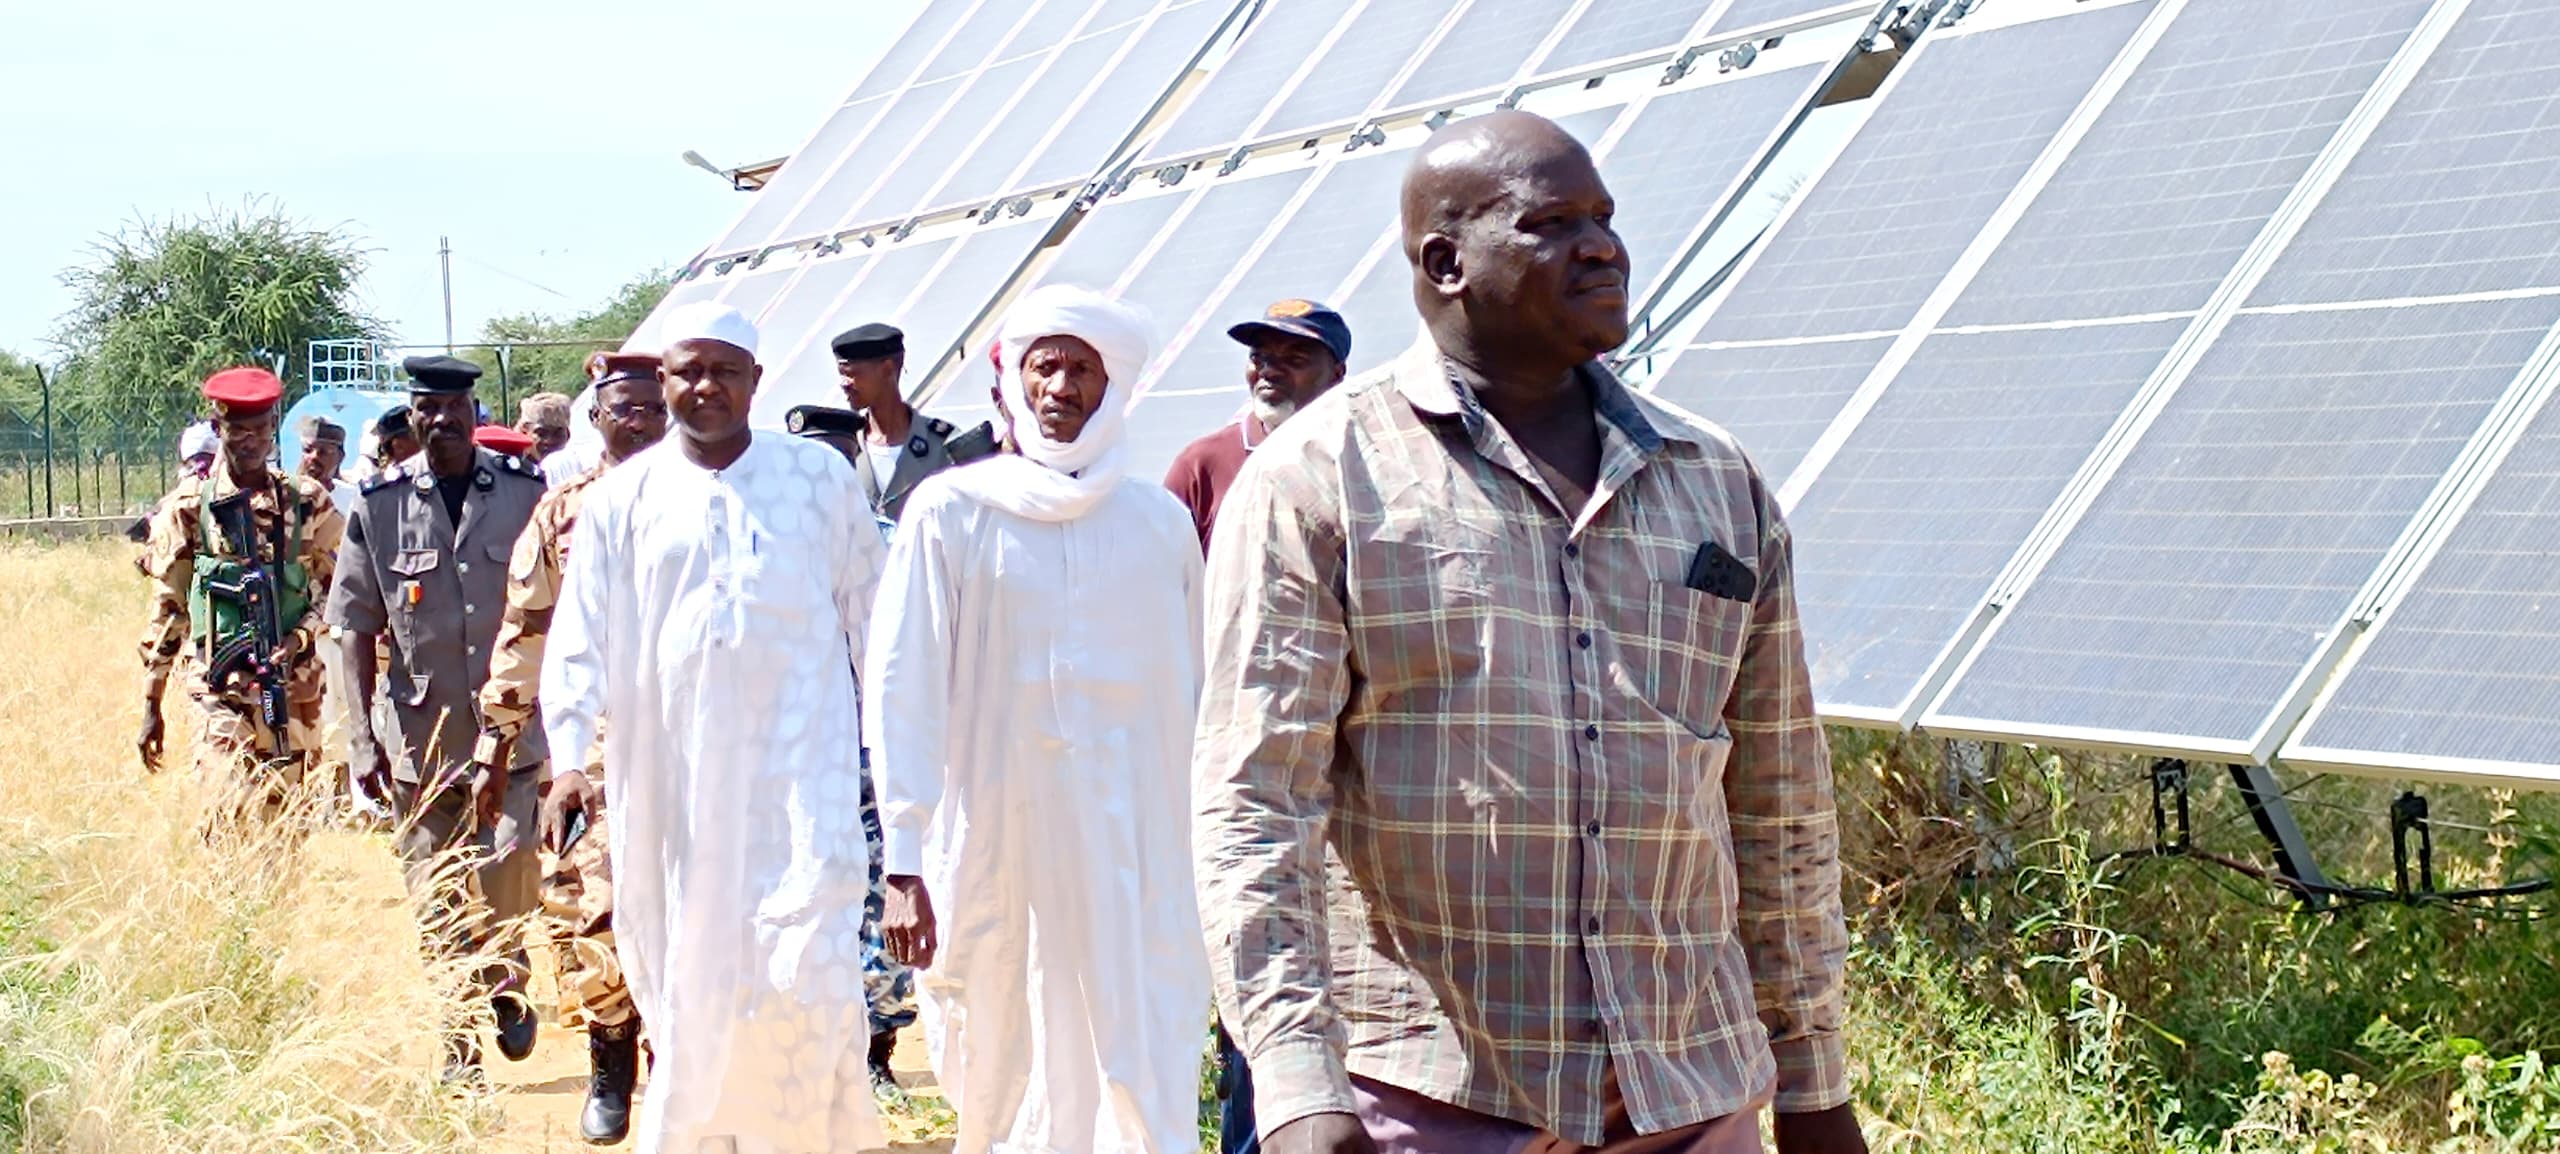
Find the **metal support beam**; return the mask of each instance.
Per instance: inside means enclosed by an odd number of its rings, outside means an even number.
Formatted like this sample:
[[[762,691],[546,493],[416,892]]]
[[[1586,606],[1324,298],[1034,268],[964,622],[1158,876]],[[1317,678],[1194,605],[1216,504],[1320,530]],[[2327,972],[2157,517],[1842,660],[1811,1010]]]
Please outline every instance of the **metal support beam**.
[[[2294,817],[2272,770],[2259,765],[2234,765],[2229,768],[2235,785],[2239,789],[2259,830],[2272,849],[2279,873],[2299,886],[2306,909],[2323,910],[2330,904],[2333,885],[2319,868],[2307,840]]]

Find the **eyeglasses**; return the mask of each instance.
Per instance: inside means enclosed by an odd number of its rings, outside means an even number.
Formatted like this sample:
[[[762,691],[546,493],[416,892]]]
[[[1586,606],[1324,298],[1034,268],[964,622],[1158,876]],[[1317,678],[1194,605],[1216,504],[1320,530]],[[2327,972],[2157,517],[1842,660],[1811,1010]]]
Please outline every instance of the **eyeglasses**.
[[[605,412],[616,420],[626,420],[645,415],[661,418],[666,417],[670,409],[662,402],[653,403],[645,402],[625,402],[605,406]]]

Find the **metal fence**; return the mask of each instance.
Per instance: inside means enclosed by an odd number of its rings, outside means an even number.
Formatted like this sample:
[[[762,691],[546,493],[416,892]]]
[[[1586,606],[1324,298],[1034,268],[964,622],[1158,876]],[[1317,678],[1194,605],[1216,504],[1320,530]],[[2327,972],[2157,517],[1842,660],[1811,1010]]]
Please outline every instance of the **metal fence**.
[[[48,424],[41,414],[28,414],[0,405],[0,520],[140,514],[175,483],[180,465],[176,449],[181,427],[158,429],[87,427],[56,412]]]

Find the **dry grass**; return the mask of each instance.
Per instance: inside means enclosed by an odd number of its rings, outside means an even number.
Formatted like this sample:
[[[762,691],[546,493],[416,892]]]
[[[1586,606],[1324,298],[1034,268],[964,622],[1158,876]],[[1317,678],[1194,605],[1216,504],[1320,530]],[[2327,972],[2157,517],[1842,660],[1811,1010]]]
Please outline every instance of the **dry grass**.
[[[199,834],[197,793],[184,747],[191,706],[169,702],[170,770],[146,778],[131,752],[140,677],[133,656],[144,592],[121,542],[56,548],[0,547],[0,1145],[0,1151],[141,1152],[472,1150],[498,1118],[489,1100],[439,1089],[434,1028],[445,1008],[420,956],[387,844],[381,837],[323,829],[298,845],[277,836],[209,840]]]

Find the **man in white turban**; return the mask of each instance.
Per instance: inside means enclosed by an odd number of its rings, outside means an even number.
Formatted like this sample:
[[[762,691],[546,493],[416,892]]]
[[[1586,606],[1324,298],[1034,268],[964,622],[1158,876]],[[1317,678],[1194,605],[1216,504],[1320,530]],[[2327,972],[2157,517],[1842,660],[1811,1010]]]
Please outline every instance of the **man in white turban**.
[[[1000,325],[1001,400],[1020,453],[933,475],[915,490],[895,538],[866,658],[864,720],[880,800],[889,894],[883,932],[893,957],[919,967],[931,1062],[960,1117],[956,1151],[1188,1154],[1196,1148],[1196,1090],[1209,987],[1189,860],[1189,764],[1199,672],[1201,560],[1185,509],[1152,479],[1122,472],[1125,412],[1151,350],[1145,321],[1125,305],[1085,290],[1051,286],[1028,294]]]
[[[634,455],[589,486],[568,548],[539,690],[548,733],[562,751],[588,750],[599,716],[609,717],[605,814],[616,871],[615,946],[656,1055],[634,1140],[641,1154],[847,1154],[881,1142],[865,1064],[868,1037],[860,928],[871,863],[858,805],[861,777],[854,674],[885,549],[853,470],[824,444],[751,430],[747,421],[760,375],[754,327],[733,308],[709,303],[673,309],[662,321],[664,391],[678,434]],[[556,777],[544,824],[555,843],[590,783],[565,766]]]

